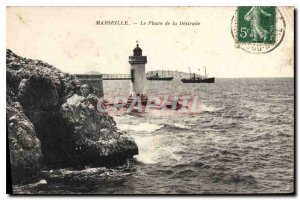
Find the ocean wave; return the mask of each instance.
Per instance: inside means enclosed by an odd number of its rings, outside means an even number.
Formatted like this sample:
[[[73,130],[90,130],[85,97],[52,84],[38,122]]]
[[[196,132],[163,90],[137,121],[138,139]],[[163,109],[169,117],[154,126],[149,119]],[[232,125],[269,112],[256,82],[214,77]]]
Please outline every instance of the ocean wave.
[[[239,156],[239,154],[237,153],[235,153],[225,149],[226,150],[221,150],[221,153],[224,155],[230,155]]]
[[[174,170],[168,169],[158,169],[154,171],[153,174],[156,175],[160,175],[165,176],[166,175],[170,175],[174,174]]]
[[[210,105],[200,104],[195,107],[191,106],[185,109],[172,110],[172,109],[163,110],[159,109],[150,109],[149,112],[129,112],[125,114],[128,116],[143,117],[147,116],[160,117],[164,116],[165,117],[171,117],[181,115],[195,115],[206,112],[210,113],[211,112],[215,112],[223,110],[226,108],[225,106],[221,107],[217,107]]]
[[[186,169],[179,171],[175,173],[172,177],[173,178],[186,178],[188,177],[193,178],[198,176],[199,174],[199,172],[197,171],[195,171],[191,169]]]
[[[215,171],[211,173],[210,176],[213,180],[213,182],[222,182],[226,184],[240,184],[250,186],[255,186],[257,183],[256,179],[254,176],[250,175],[242,175],[238,173],[219,172],[215,172]]]
[[[195,162],[187,163],[183,163],[174,165],[173,168],[177,168],[175,169],[181,168],[192,167],[205,169],[210,168],[210,167],[203,162],[197,161],[193,161]]]
[[[292,137],[294,136],[292,135],[287,133],[281,132],[280,133],[279,131],[278,136],[285,137],[289,137],[287,138]]]
[[[162,130],[163,129],[172,130],[176,129],[177,130],[190,130],[190,129],[187,125],[179,123],[171,123],[173,124],[169,123],[171,124],[163,124]]]
[[[222,110],[226,109],[224,108],[226,107],[221,107],[217,108],[213,106],[210,106],[203,104],[200,105],[200,110],[198,111],[203,112],[214,112]]]
[[[166,162],[178,162],[181,158],[181,156],[176,154],[176,152],[181,147],[174,144],[172,145],[169,144],[170,140],[166,135],[152,135],[148,136],[142,135],[133,135],[133,137],[139,148],[139,155],[134,156],[135,159],[139,162],[141,162],[145,164],[153,164]]]
[[[118,124],[118,128],[125,131],[129,131],[142,132],[153,132],[157,130],[162,128],[163,126],[164,125],[160,125],[152,123],[141,123],[139,124],[135,124],[137,125],[131,124]]]
[[[181,123],[171,123],[165,124],[167,123],[162,124],[148,123],[132,124],[126,124],[118,123],[118,128],[125,131],[144,132],[150,133],[159,130],[168,129],[168,130],[172,129],[183,130],[191,130],[189,126],[185,124]]]

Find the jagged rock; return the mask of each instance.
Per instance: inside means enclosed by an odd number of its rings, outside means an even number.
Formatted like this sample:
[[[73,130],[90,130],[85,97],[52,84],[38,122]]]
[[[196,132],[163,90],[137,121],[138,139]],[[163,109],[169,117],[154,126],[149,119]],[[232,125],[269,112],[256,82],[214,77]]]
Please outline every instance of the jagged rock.
[[[95,92],[94,91],[93,87],[87,84],[83,84],[82,86],[81,84],[80,90],[80,94],[85,97],[86,97],[90,94]]]
[[[18,182],[27,181],[22,179],[22,177],[26,176],[30,178],[30,176],[34,176],[36,174],[36,170],[39,169],[42,158],[41,144],[39,140],[36,135],[33,124],[29,120],[24,114],[22,106],[17,102],[8,102],[7,107],[7,126],[9,143],[10,153],[10,162],[12,175],[13,179],[13,183]]]
[[[7,61],[7,115],[8,119],[15,115],[19,117],[14,121],[21,121],[10,126],[8,121],[9,144],[12,166],[16,166],[12,170],[22,174],[26,168],[32,169],[36,166],[42,165],[56,168],[65,167],[82,167],[86,165],[95,166],[109,166],[123,163],[134,155],[138,154],[138,149],[136,143],[128,134],[117,129],[115,121],[109,115],[96,112],[97,97],[91,93],[92,89],[87,85],[81,85],[80,81],[74,76],[69,74],[64,73],[52,66],[39,60],[26,59],[16,55],[11,50],[6,51]],[[29,139],[23,140],[16,136],[20,131],[18,127],[22,127],[19,123],[24,123],[28,121],[28,127],[21,130],[23,135],[31,139],[35,143],[30,143]],[[17,143],[25,143],[27,142],[32,145],[23,159],[21,155],[23,155],[21,145],[17,146],[11,146]],[[13,179],[17,179],[13,173]]]
[[[65,121],[72,131],[77,139],[76,144],[73,148],[75,153],[80,161],[86,163],[96,163],[100,165],[109,165],[116,162],[124,163],[124,156],[126,159],[127,155],[133,155],[137,154],[137,148],[133,139],[123,132],[119,131],[115,125],[116,125],[112,117],[101,113],[95,114],[95,108],[92,103],[88,101],[84,98],[75,94],[71,97],[62,105],[61,112],[63,120]]]

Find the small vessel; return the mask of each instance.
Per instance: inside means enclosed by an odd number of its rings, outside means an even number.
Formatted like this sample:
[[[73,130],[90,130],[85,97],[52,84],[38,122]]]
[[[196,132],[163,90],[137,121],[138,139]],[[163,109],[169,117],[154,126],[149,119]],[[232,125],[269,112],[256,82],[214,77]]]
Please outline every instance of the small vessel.
[[[208,78],[206,72],[206,66],[205,69],[205,76],[203,77],[196,77],[196,75],[194,72],[192,77],[191,71],[190,74],[190,78],[184,78],[180,80],[184,83],[213,83],[215,82],[215,78],[214,77]],[[190,71],[190,67],[189,70]]]
[[[152,80],[165,81],[169,81],[173,80],[173,77],[172,76],[168,76],[164,77],[166,76],[161,76],[157,73],[154,75],[152,75],[148,77],[147,76],[147,80]],[[162,73],[163,75],[163,72]]]

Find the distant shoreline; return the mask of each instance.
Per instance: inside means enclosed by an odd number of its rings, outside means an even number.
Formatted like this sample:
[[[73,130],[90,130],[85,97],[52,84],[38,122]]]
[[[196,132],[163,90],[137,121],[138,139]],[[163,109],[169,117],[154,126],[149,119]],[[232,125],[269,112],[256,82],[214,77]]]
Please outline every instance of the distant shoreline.
[[[153,71],[148,71],[146,72],[146,76],[155,75],[155,73],[158,73],[159,75],[168,76],[172,76],[176,79],[181,78],[185,78],[190,76],[191,75],[187,72],[185,72],[174,70],[151,70]],[[211,75],[213,76],[211,77],[215,77],[217,79],[253,79],[274,78],[295,78],[293,77],[219,77]],[[101,73],[97,71],[90,71],[82,74],[110,74],[108,73]],[[196,73],[194,74],[197,76],[203,76],[202,74]],[[190,73],[193,74],[195,73]]]

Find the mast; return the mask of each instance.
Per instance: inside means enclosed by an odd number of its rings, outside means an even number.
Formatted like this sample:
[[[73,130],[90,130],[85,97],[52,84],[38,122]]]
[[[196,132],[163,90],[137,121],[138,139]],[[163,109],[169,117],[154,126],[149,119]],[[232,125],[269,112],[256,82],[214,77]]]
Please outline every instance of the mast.
[[[205,78],[207,78],[206,67],[205,68]]]
[[[191,73],[190,67],[189,66],[189,70],[190,80],[192,78]]]

